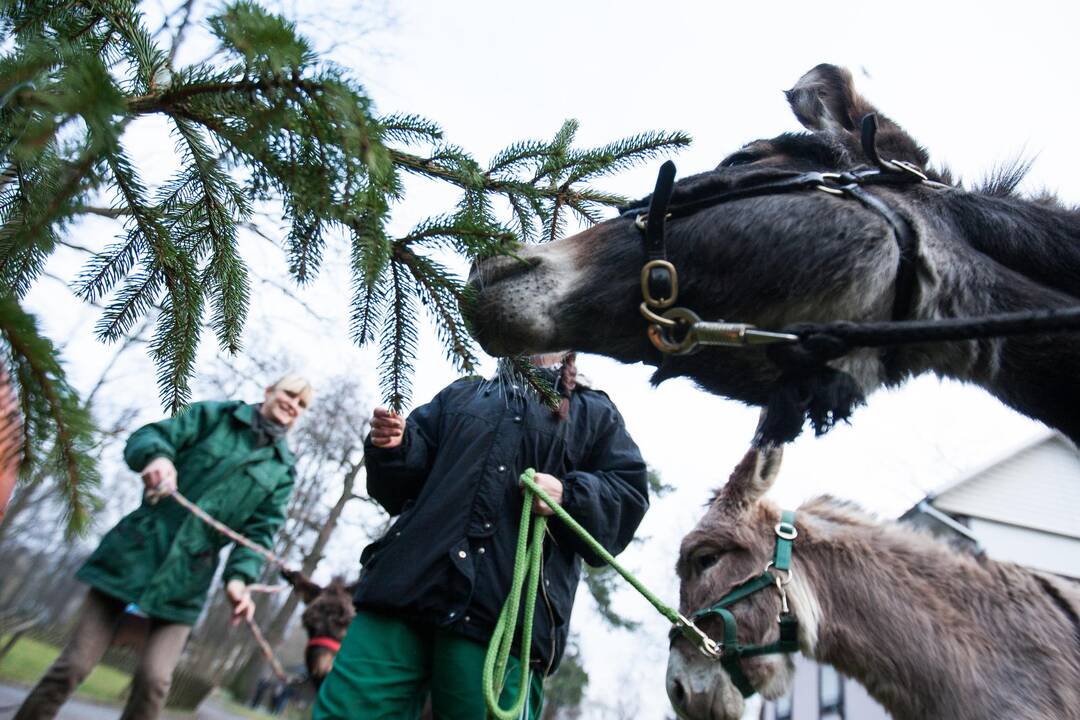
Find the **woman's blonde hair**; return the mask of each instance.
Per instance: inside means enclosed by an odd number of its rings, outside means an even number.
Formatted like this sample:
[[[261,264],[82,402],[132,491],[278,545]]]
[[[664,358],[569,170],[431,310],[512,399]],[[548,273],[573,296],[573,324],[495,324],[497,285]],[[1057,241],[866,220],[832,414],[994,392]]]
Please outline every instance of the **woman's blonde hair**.
[[[304,407],[310,406],[313,398],[313,389],[309,381],[305,378],[297,374],[286,374],[280,378],[270,386],[271,391],[279,389],[295,393],[299,396]]]

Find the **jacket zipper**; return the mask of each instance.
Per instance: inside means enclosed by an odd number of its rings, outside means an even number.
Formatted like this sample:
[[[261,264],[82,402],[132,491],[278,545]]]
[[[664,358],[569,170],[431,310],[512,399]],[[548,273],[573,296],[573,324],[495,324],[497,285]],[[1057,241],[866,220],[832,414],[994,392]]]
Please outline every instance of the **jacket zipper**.
[[[551,639],[551,644],[548,662],[544,675],[546,678],[550,673],[554,662],[556,649],[556,625],[553,611],[550,599],[547,593],[547,584],[545,576],[546,563],[541,563],[540,574],[540,584],[541,590],[545,603],[545,608],[548,614]]]

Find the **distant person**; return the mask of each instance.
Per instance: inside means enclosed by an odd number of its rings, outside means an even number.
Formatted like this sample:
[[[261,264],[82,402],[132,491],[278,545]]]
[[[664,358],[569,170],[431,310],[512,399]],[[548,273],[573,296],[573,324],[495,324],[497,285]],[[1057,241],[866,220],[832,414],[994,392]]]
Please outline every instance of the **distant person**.
[[[149,618],[149,631],[121,720],[154,720],[165,704],[173,673],[191,629],[200,614],[218,565],[219,550],[230,541],[166,496],[177,490],[210,514],[261,546],[269,547],[284,520],[293,485],[295,462],[284,437],[311,402],[312,388],[304,378],[288,374],[266,389],[262,404],[235,402],[197,402],[177,416],[144,426],[131,435],[124,450],[126,463],[141,475],[146,490],[143,503],[108,532],[76,576],[90,586],[68,645],[23,702],[14,720],[44,720],[52,717],[91,671],[110,645],[127,605],[133,604]],[[246,586],[257,579],[264,557],[239,545],[232,550],[223,573],[226,595],[233,605],[233,623],[253,617],[254,603]]]
[[[249,705],[252,708],[259,708],[263,703],[263,699],[272,695],[273,691],[274,679],[268,676],[263,676],[257,682],[253,696]]]
[[[485,720],[481,678],[486,648],[511,586],[515,550],[523,498],[518,475],[528,467],[536,469],[535,481],[610,552],[618,553],[629,544],[648,506],[646,466],[615,405],[605,394],[577,383],[574,354],[533,357],[562,398],[554,411],[530,389],[503,377],[456,381],[405,419],[377,408],[365,448],[369,494],[398,518],[385,535],[362,551],[363,568],[355,595],[357,612],[316,700],[313,720],[344,719],[361,720],[418,718],[429,695],[434,716],[442,720]],[[558,520],[552,520],[544,550],[543,577],[535,613],[531,658],[520,658],[515,646],[501,702],[504,708],[516,701],[522,661],[531,667],[525,718],[540,718],[544,677],[555,670],[565,649],[572,606],[581,575],[581,559],[598,566],[601,558]],[[548,505],[536,500],[533,510],[544,515],[553,514]]]
[[[296,684],[290,681],[279,681],[275,688],[271,702],[270,714],[276,716],[283,713],[296,691]]]

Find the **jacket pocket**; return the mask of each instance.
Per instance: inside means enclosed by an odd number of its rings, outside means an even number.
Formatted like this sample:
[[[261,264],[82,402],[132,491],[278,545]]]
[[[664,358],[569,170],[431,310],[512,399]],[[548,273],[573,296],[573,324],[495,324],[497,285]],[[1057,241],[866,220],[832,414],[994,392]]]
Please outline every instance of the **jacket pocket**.
[[[282,478],[281,466],[263,462],[246,466],[244,470],[246,475],[251,477],[256,485],[267,492],[271,492],[275,489]]]
[[[178,544],[183,553],[183,564],[186,570],[177,580],[183,584],[183,591],[176,596],[189,596],[206,590],[212,581],[217,569],[220,549],[210,538],[205,536],[187,536],[180,539]]]
[[[359,562],[366,571],[370,566],[377,559],[380,553],[397,538],[401,535],[411,516],[416,501],[409,500],[402,511],[382,536],[367,545],[361,553]]]
[[[223,485],[213,490],[214,497],[205,499],[215,505],[215,510],[211,512],[228,526],[238,529],[250,518],[262,501],[274,491],[277,483],[281,478],[272,468],[260,463],[246,466],[230,477],[222,479]]]

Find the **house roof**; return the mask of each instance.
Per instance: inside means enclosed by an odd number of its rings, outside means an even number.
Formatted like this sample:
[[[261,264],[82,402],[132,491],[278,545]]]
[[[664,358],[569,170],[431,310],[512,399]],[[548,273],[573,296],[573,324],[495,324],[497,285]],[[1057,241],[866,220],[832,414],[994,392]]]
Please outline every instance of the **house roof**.
[[[934,507],[949,514],[975,517],[1080,539],[1080,451],[1060,433],[1052,433],[969,475],[929,499]]]

